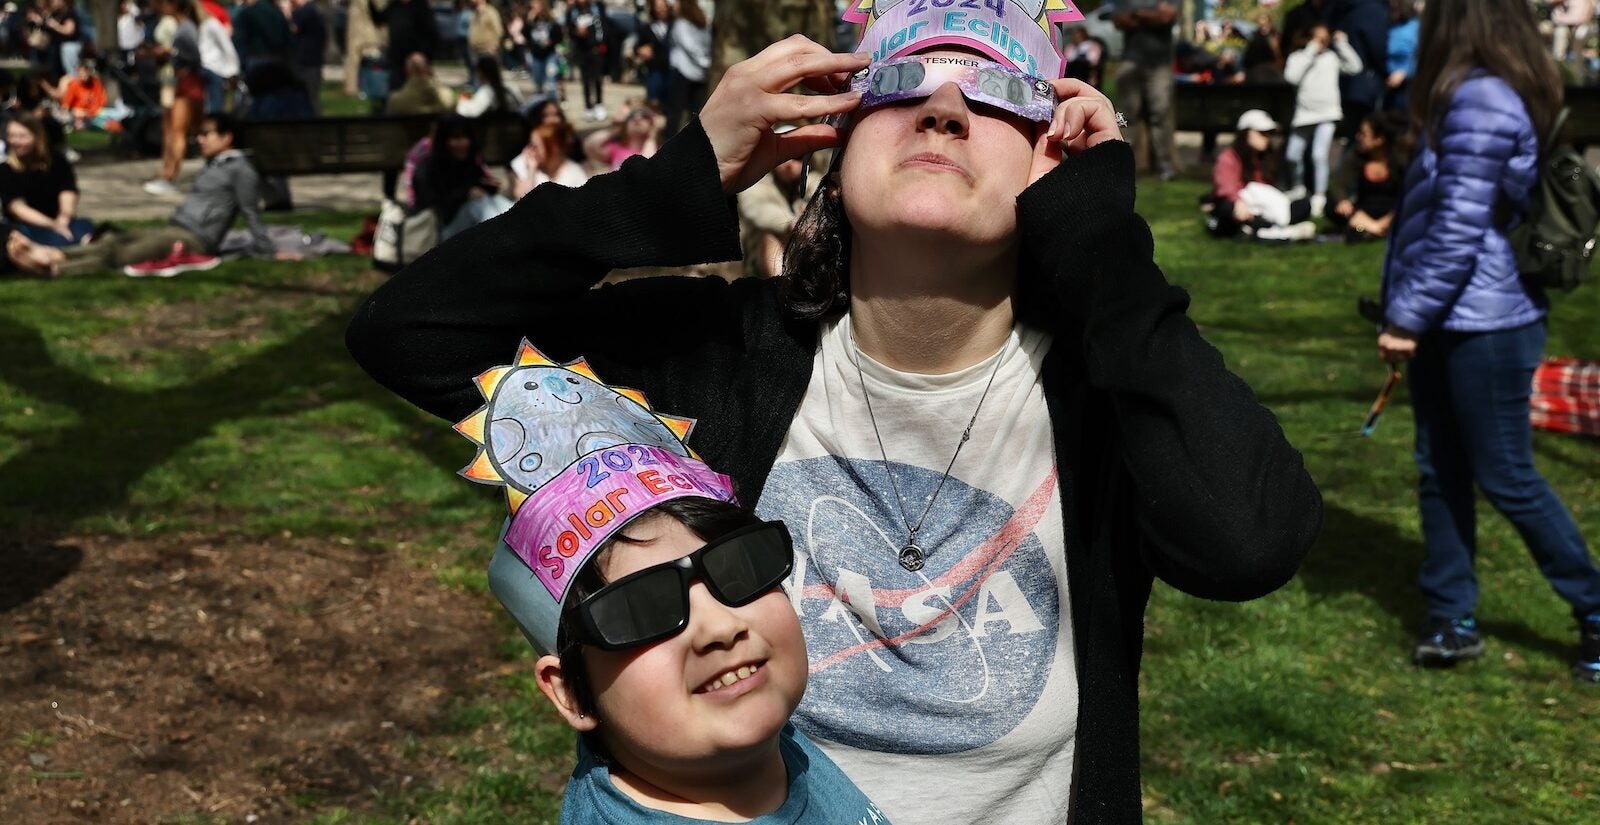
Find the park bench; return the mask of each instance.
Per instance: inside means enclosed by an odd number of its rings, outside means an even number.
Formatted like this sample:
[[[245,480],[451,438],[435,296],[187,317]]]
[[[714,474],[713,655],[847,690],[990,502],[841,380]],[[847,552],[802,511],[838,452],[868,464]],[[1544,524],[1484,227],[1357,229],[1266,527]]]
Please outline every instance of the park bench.
[[[1176,83],[1174,90],[1173,106],[1174,128],[1180,131],[1219,132],[1233,132],[1240,114],[1250,109],[1262,109],[1286,128],[1294,113],[1295,87],[1285,83],[1206,84]]]
[[[243,121],[239,125],[239,141],[260,174],[266,177],[365,172],[397,173],[403,166],[406,154],[440,117],[433,115],[380,115]],[[499,113],[476,119],[483,159],[492,166],[503,166],[523,150],[530,133],[525,121],[518,115]]]

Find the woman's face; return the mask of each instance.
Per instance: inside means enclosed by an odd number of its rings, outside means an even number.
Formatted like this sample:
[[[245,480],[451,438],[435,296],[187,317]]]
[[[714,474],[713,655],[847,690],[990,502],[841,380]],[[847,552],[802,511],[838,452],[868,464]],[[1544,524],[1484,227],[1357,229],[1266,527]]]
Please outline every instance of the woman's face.
[[[7,125],[5,130],[6,140],[13,155],[24,156],[31,154],[35,144],[35,138],[31,131],[19,123],[12,122]]]
[[[1246,135],[1246,143],[1254,151],[1259,153],[1268,151],[1271,147],[1272,139],[1271,133],[1254,130],[1247,130]]]
[[[858,117],[849,134],[841,170],[841,188],[846,214],[857,236],[867,240],[875,233],[927,233],[983,245],[1014,243],[1017,227],[1015,199],[1030,181],[1035,123],[996,109],[969,103],[954,84],[945,84],[928,98],[876,108]],[[967,52],[940,50],[929,54],[969,57]]]
[[[559,104],[554,101],[548,101],[541,106],[540,125],[553,124],[557,124],[563,122],[563,116]]]
[[[1370,155],[1382,149],[1386,143],[1385,139],[1376,133],[1369,122],[1363,121],[1355,136],[1359,151],[1366,155]]]
[[[457,160],[464,160],[468,159],[471,149],[471,138],[466,135],[457,134],[449,137],[446,143],[447,149],[450,155]]]

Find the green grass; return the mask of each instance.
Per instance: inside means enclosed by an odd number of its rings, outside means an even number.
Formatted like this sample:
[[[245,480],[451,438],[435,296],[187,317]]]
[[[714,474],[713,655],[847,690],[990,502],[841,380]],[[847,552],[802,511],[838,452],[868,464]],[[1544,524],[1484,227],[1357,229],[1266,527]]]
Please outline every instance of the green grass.
[[[1385,374],[1375,358],[1374,331],[1353,313],[1356,295],[1375,292],[1381,246],[1266,247],[1208,240],[1193,208],[1201,183],[1146,184],[1139,198],[1168,276],[1193,292],[1192,315],[1302,448],[1327,500],[1327,523],[1321,540],[1297,579],[1274,596],[1243,605],[1204,603],[1158,585],[1149,612],[1143,690],[1143,745],[1147,816],[1151,822],[1580,822],[1593,817],[1600,799],[1593,721],[1600,716],[1600,690],[1578,686],[1566,676],[1573,634],[1565,607],[1545,586],[1513,530],[1485,507],[1480,518],[1481,619],[1492,644],[1490,656],[1451,672],[1418,672],[1405,661],[1420,604],[1411,581],[1421,553],[1414,500],[1410,413],[1403,389],[1373,439],[1353,435]],[[350,363],[342,344],[343,325],[361,297],[382,281],[355,258],[336,258],[302,265],[241,262],[155,284],[111,276],[59,282],[0,281],[0,529],[39,533],[166,534],[193,531],[261,538],[291,533],[390,547],[440,562],[440,585],[482,592],[484,559],[503,505],[493,494],[454,477],[472,453],[467,441],[379,389]],[[407,741],[406,750],[454,766],[453,778],[340,805],[310,796],[295,800],[306,821],[329,824],[553,822],[572,743],[523,671],[485,681],[479,694],[459,697],[440,735]],[[1540,463],[1592,541],[1600,537],[1600,443],[1542,434],[1535,444]],[[1600,359],[1600,286],[1556,299],[1549,352]],[[358,221],[352,215],[295,215],[292,219],[348,237]],[[504,621],[502,638],[488,641],[513,663],[529,653]]]

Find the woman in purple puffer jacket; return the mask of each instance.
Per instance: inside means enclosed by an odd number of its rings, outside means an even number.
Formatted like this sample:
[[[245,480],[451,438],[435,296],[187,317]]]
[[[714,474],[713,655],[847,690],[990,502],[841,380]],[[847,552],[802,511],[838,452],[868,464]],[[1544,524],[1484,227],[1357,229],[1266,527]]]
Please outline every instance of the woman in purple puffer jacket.
[[[1386,257],[1383,284],[1386,327],[1377,340],[1381,358],[1392,363],[1410,362],[1409,381],[1414,405],[1421,519],[1426,555],[1418,578],[1429,612],[1412,657],[1420,665],[1446,665],[1481,655],[1484,648],[1473,614],[1476,605],[1474,483],[1519,532],[1549,583],[1571,606],[1579,625],[1580,651],[1574,674],[1585,681],[1600,681],[1600,575],[1569,512],[1533,465],[1529,404],[1532,372],[1542,358],[1548,302],[1542,290],[1524,284],[1505,234],[1507,224],[1522,219],[1537,178],[1539,143],[1560,110],[1561,79],[1541,43],[1525,0],[1430,0],[1422,19],[1418,68],[1412,88],[1412,112],[1420,137]]]

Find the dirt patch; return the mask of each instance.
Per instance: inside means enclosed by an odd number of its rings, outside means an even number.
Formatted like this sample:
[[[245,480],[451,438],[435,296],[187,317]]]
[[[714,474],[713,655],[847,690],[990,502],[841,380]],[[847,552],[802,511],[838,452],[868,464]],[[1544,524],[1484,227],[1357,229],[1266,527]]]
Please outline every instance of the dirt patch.
[[[186,813],[270,823],[303,818],[307,800],[360,807],[372,792],[439,780],[453,768],[417,742],[442,732],[451,702],[478,692],[484,675],[500,666],[493,653],[500,634],[484,601],[440,586],[430,572],[392,556],[325,541],[217,542],[201,535],[138,541],[85,537],[42,543],[0,539],[0,634],[0,822],[150,823]],[[27,603],[7,589],[23,585],[28,570],[45,570],[54,585]]]

